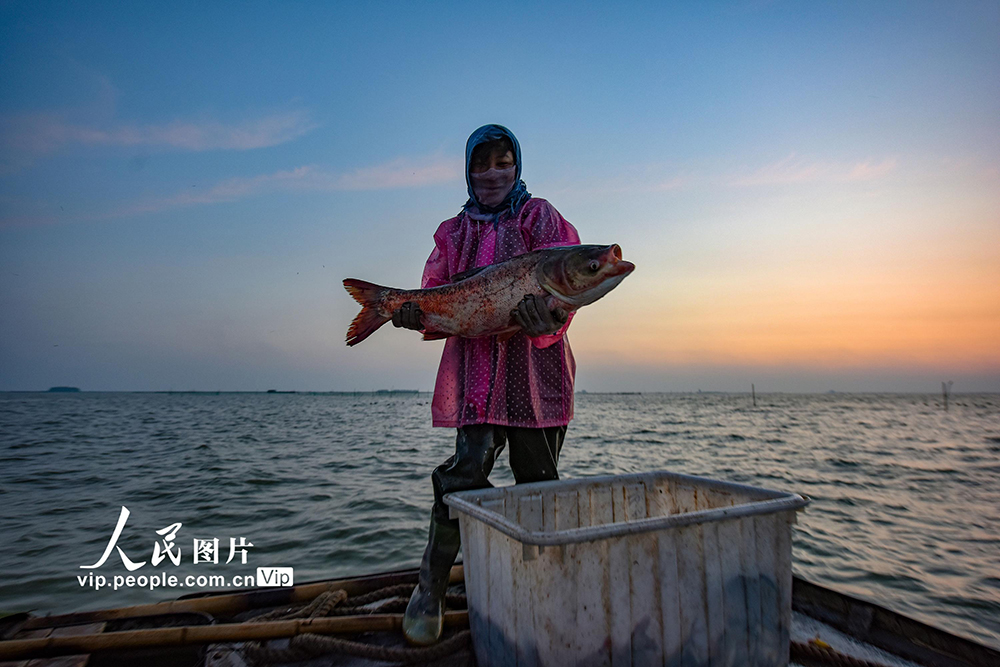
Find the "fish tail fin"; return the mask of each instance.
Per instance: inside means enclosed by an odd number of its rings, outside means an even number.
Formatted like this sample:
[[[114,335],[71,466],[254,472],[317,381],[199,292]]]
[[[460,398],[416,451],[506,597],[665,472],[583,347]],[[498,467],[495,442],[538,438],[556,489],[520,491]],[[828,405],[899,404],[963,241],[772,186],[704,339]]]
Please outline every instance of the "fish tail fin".
[[[343,281],[344,287],[353,298],[362,306],[362,310],[353,320],[348,330],[346,340],[348,346],[353,346],[363,341],[391,318],[379,314],[377,305],[382,294],[387,288],[361,280],[348,278]]]

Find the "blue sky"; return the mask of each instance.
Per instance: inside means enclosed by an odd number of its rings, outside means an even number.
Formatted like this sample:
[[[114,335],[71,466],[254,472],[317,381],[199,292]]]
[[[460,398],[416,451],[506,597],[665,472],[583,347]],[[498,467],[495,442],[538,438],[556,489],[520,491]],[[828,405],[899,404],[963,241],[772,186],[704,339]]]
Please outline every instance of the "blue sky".
[[[949,378],[958,390],[1000,390],[1000,5],[994,2],[760,2],[581,4],[374,3],[86,4],[0,3],[0,297],[0,389],[42,389],[61,383],[92,389],[315,390],[431,387],[441,346],[389,328],[352,350],[342,340],[356,307],[339,284],[348,275],[399,287],[416,286],[436,225],[464,203],[463,148],[469,132],[488,121],[510,126],[522,143],[525,179],[532,194],[549,199],[579,229],[585,242],[618,243],[639,268],[617,291],[579,314],[570,333],[579,363],[578,388],[593,390],[741,390],[750,384],[777,391],[932,390]]]

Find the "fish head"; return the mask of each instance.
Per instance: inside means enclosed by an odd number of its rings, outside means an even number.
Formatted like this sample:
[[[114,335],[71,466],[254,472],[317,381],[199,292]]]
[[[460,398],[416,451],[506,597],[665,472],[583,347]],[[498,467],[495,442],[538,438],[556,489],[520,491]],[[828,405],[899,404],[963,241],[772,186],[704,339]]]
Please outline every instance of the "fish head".
[[[635,264],[623,260],[620,246],[613,244],[608,246],[592,245],[582,245],[557,248],[539,264],[538,280],[543,289],[575,309],[596,301],[612,290],[634,270]]]

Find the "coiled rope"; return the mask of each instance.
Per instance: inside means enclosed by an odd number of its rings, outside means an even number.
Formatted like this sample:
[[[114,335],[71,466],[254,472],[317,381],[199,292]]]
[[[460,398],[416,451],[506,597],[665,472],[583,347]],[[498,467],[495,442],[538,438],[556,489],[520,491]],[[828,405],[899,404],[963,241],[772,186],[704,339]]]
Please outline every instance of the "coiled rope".
[[[375,660],[408,664],[434,661],[464,648],[470,641],[470,630],[464,630],[432,646],[426,647],[388,647],[310,633],[299,634],[289,639],[287,648],[271,648],[260,642],[246,642],[242,651],[244,657],[250,664],[263,666],[271,663],[301,661],[332,653],[339,653]],[[247,623],[330,616],[357,615],[361,613],[380,613],[404,609],[414,585],[404,584],[388,587],[349,599],[345,591],[338,589],[325,591],[306,605],[276,610],[248,619]],[[446,603],[455,607],[464,607],[466,603],[465,595],[447,595]],[[379,601],[383,603],[361,612],[359,608]]]

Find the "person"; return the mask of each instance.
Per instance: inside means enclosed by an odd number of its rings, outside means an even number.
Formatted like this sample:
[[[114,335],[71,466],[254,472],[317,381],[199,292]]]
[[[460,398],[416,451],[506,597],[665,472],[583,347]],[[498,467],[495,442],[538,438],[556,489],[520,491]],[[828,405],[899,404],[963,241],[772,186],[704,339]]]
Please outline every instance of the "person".
[[[432,401],[433,426],[457,428],[455,453],[431,473],[434,497],[427,545],[421,561],[418,584],[409,601],[403,620],[404,634],[412,644],[430,645],[441,638],[445,590],[460,544],[458,521],[450,518],[443,496],[450,492],[491,487],[488,477],[500,452],[508,445],[510,464],[516,483],[558,479],[557,464],[568,423],[572,419],[575,363],[566,334],[572,316],[560,310],[550,311],[541,296],[526,294],[511,314],[523,330],[502,343],[497,336],[474,338],[448,337],[443,351]],[[546,200],[530,196],[521,177],[521,148],[515,136],[505,127],[492,124],[481,127],[471,134],[466,145],[466,179],[469,198],[458,215],[442,223],[434,235],[435,246],[425,266],[421,287],[430,288],[449,283],[456,274],[503,261],[533,250],[549,247],[581,244],[577,230]],[[409,301],[392,314],[394,326],[422,330],[420,309]]]

